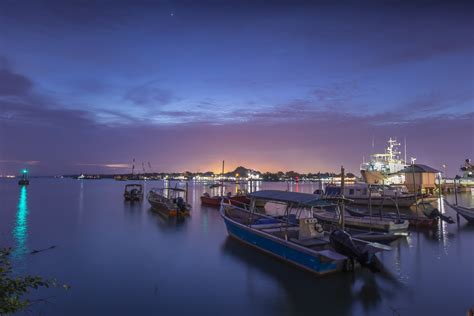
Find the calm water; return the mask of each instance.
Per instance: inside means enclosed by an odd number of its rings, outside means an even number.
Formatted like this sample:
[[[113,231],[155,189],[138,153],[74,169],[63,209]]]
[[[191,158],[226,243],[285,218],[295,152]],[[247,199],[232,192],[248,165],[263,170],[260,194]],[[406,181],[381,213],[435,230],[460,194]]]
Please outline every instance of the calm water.
[[[368,271],[340,274],[319,278],[270,257],[229,238],[222,220],[216,209],[201,207],[199,197],[203,191],[203,185],[190,185],[189,199],[193,206],[192,215],[181,223],[165,219],[151,211],[147,202],[131,204],[122,201],[124,183],[111,180],[33,179],[28,188],[19,188],[16,181],[0,181],[0,246],[15,246],[14,262],[18,271],[53,277],[72,286],[71,290],[53,289],[39,291],[34,297],[49,298],[50,303],[37,305],[32,308],[33,314],[56,315],[303,315],[465,315],[467,308],[474,304],[474,227],[467,225],[464,219],[455,224],[442,226],[434,231],[414,231],[405,239],[393,243],[393,251],[379,255],[391,274],[372,274]],[[318,185],[300,184],[289,189],[311,193]],[[288,187],[282,183],[262,183],[259,189],[276,188],[284,190]],[[460,196],[460,203],[474,206],[474,197],[470,193]],[[32,255],[28,253],[34,249],[42,249],[57,244],[55,249]],[[159,185],[159,182],[147,182],[147,188]],[[446,207],[446,212],[455,218],[455,213]]]

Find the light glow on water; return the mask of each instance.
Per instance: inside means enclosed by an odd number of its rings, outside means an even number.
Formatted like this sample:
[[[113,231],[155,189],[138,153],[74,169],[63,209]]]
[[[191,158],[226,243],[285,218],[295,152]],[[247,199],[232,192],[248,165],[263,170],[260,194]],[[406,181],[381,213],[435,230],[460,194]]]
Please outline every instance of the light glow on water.
[[[21,186],[20,191],[20,195],[18,201],[15,226],[13,230],[13,236],[16,242],[16,246],[13,253],[13,257],[17,259],[22,259],[28,251],[27,245],[28,233],[28,224],[27,219],[28,215],[27,194],[27,186]]]

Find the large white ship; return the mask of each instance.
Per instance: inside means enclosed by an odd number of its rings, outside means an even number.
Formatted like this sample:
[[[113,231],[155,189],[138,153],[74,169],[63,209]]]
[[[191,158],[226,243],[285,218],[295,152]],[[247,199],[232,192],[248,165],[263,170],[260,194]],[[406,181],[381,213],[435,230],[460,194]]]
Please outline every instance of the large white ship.
[[[369,184],[404,184],[405,180],[404,174],[399,174],[398,172],[405,168],[408,164],[400,158],[401,152],[397,149],[400,145],[396,139],[389,138],[388,142],[388,146],[385,150],[385,153],[378,153],[371,155],[371,160],[368,162],[363,162],[360,167],[360,171],[364,181]]]

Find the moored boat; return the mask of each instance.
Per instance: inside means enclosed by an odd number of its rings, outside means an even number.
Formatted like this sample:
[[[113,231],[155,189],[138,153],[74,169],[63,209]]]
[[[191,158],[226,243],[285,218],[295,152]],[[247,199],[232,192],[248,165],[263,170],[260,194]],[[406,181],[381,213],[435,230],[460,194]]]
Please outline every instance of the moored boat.
[[[345,226],[350,227],[367,230],[373,230],[389,232],[399,231],[400,232],[406,231],[408,229],[409,223],[407,220],[397,219],[381,218],[377,218],[357,217],[349,215],[344,215],[344,222]],[[330,212],[323,209],[315,209],[313,213],[315,218],[322,222],[328,223],[330,224],[339,225],[341,221],[339,212]]]
[[[141,201],[143,198],[144,193],[143,192],[143,185],[141,184],[128,184],[125,186],[124,195],[124,200],[127,201]]]
[[[358,239],[344,233],[329,234],[323,230],[317,219],[311,217],[311,208],[316,205],[328,203],[310,194],[269,190],[249,194],[251,201],[250,206],[241,207],[236,205],[221,203],[220,212],[230,236],[244,243],[299,267],[317,274],[322,275],[343,270],[352,267],[355,259],[360,265],[372,267],[377,261],[376,252],[391,249],[379,244],[371,243]],[[286,205],[284,216],[277,218],[269,216],[256,209],[255,204],[257,199]],[[292,211],[300,216],[297,223],[289,218]],[[300,217],[304,214],[310,217]]]
[[[225,203],[250,204],[250,200],[247,196],[245,192],[240,190],[236,193],[238,194],[233,195],[229,192],[228,194],[223,196],[221,195],[216,195],[212,196],[208,193],[206,192],[200,197],[201,199],[201,204],[208,206],[219,208],[222,199]]]
[[[382,214],[382,216],[374,214],[371,216],[367,210],[362,211],[352,208],[346,206],[345,209],[350,215],[355,217],[374,218],[380,218],[380,217],[391,220],[400,218],[401,219],[408,220],[409,224],[413,226],[432,227],[437,225],[437,220],[433,218],[428,218],[425,216],[417,216],[400,215],[396,214],[398,213],[390,212]]]
[[[189,215],[191,209],[191,205],[186,202],[186,198],[187,192],[185,189],[177,188],[155,188],[150,190],[147,196],[147,199],[151,206],[153,210],[159,211],[165,215],[172,217]]]
[[[457,213],[467,220],[470,223],[474,223],[474,208],[470,208],[457,205],[453,204],[449,202],[445,199],[445,203]]]

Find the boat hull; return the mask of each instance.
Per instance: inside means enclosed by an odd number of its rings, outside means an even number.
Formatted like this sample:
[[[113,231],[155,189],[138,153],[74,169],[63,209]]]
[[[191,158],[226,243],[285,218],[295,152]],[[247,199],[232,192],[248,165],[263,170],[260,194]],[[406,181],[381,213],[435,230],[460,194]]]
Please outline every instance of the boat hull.
[[[201,204],[218,208],[220,206],[222,198],[218,196],[211,197],[207,196],[201,196]],[[224,203],[229,204],[233,202],[235,202],[243,204],[249,204],[249,200],[246,196],[242,195],[238,195],[240,196],[231,196],[230,198],[226,197],[223,198],[224,202]]]
[[[438,222],[436,218],[430,218],[423,216],[409,216],[402,214],[400,216],[400,220],[408,220],[410,226],[430,228],[436,226]],[[361,212],[348,208],[344,209],[352,216],[357,217],[380,219],[380,215],[374,214],[371,216],[366,212]],[[382,218],[391,219],[397,219],[397,215],[393,214],[394,215],[384,214],[383,213]]]
[[[347,260],[332,261],[322,256],[317,256],[306,251],[297,245],[290,244],[289,242],[261,232],[236,222],[228,218],[220,212],[223,218],[229,235],[234,238],[261,251],[276,257],[284,261],[317,274],[322,275],[339,271],[343,269]]]
[[[236,204],[237,206],[241,206],[245,204],[249,205],[250,203],[250,199],[245,195],[236,195],[234,196],[229,197],[231,198],[225,197],[224,198],[224,203],[229,204]],[[201,204],[208,206],[219,208],[221,203],[222,198],[217,196],[212,197],[204,196],[205,195],[201,196]],[[256,201],[256,207],[264,207],[265,203],[264,201]]]
[[[371,198],[370,203],[374,206],[380,206],[397,207],[395,206],[407,208],[415,204],[415,199],[412,197],[400,197],[396,199],[394,198],[389,198],[391,199],[378,197],[376,198]],[[363,205],[367,206],[369,203],[369,197],[356,197],[348,196],[347,198],[351,200],[351,204],[356,205]],[[437,199],[433,197],[422,198],[424,199],[419,198],[416,200],[416,204],[427,203],[431,203],[436,202]]]
[[[164,198],[159,199],[157,198],[148,198],[148,202],[149,202],[152,208],[152,210],[158,211],[163,214],[170,217],[183,216],[189,215],[189,210],[183,211],[178,210],[178,207],[172,203],[171,203]]]
[[[350,216],[345,216],[344,220],[345,226],[350,227],[367,230],[370,229],[381,231],[389,232],[398,231],[404,231],[408,230],[409,222],[405,220],[397,224],[394,220],[382,218],[383,219],[371,217],[373,218]],[[334,213],[326,211],[314,211],[313,216],[322,222],[337,225],[339,225],[339,217]]]
[[[445,201],[447,205],[451,207],[451,208],[465,219],[470,223],[474,223],[474,209],[469,209],[469,208],[456,205],[450,203],[446,201]]]
[[[360,172],[365,183],[372,184],[383,184],[386,178],[380,171],[376,171],[360,170]]]

